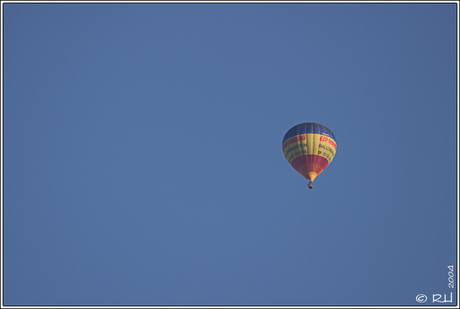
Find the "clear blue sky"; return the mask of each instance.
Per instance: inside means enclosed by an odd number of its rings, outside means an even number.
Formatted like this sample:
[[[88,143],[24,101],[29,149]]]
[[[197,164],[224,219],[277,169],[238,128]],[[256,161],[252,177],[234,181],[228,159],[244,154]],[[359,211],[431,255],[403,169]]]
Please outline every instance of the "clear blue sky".
[[[448,265],[456,265],[456,131],[457,127],[456,4],[114,4],[4,4],[4,102],[4,182],[3,229],[4,305],[417,305],[416,295],[426,294],[431,305],[433,293],[452,295],[456,304],[456,290],[448,287]],[[337,154],[327,169],[315,180],[315,189],[285,161],[281,146],[285,132],[301,122],[319,122],[333,131],[337,140]]]

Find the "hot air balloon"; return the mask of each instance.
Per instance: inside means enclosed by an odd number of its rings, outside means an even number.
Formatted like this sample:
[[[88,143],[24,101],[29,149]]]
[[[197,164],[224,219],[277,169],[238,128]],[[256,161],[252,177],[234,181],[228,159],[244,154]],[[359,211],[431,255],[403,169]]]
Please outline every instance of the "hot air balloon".
[[[333,159],[335,155],[337,146],[335,137],[331,130],[320,124],[309,122],[296,125],[285,134],[282,145],[285,158],[294,169],[310,181],[308,185],[310,189],[313,188],[313,182],[318,175],[323,172]]]

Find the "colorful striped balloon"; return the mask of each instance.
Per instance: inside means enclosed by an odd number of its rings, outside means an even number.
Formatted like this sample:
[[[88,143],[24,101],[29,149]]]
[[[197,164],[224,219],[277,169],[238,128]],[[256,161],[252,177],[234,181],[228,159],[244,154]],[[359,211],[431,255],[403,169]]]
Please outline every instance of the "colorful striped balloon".
[[[291,166],[306,178],[310,180],[309,187],[313,187],[312,183],[319,174],[328,166],[335,156],[337,146],[335,137],[331,130],[324,126],[316,123],[303,123],[293,127],[285,134],[282,145],[284,155]]]

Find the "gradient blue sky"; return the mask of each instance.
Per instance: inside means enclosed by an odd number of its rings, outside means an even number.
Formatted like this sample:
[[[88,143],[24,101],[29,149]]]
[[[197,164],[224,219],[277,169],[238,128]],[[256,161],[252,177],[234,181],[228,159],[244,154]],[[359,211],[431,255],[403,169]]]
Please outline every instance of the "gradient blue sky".
[[[452,295],[455,305],[457,289],[448,288],[448,265],[456,265],[457,60],[457,7],[455,3],[433,4],[157,4],[25,4],[3,3],[4,143],[3,265],[4,305],[416,305],[416,295],[425,293],[431,306],[433,293]],[[293,126],[303,122],[317,122],[333,130],[337,140],[337,157],[315,181],[315,189],[308,190],[307,181],[286,162],[281,147],[283,136]]]

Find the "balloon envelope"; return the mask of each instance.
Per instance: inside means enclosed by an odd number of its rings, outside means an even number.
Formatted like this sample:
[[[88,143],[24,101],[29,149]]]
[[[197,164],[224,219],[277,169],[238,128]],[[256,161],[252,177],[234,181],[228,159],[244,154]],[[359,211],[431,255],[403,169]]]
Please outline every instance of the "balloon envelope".
[[[285,134],[282,145],[284,155],[291,166],[306,178],[312,181],[328,166],[335,156],[337,146],[335,137],[331,130],[320,124],[308,122],[300,124],[293,127]]]

